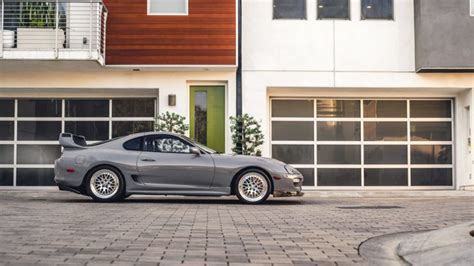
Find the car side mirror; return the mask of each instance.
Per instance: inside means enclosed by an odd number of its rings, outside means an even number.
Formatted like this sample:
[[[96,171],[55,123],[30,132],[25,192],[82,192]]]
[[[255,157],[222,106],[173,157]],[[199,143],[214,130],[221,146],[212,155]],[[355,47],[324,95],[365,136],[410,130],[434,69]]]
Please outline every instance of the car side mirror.
[[[195,147],[191,147],[190,149],[190,153],[199,156],[201,155],[201,151],[197,148]]]

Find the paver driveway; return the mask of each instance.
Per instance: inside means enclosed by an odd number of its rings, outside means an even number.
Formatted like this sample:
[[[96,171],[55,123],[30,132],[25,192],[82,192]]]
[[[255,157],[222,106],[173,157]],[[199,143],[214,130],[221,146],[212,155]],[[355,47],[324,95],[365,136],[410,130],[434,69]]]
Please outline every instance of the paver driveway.
[[[474,198],[469,196],[458,197],[372,198],[355,198],[307,196],[293,199],[272,199],[265,205],[255,206],[241,205],[233,198],[208,198],[161,197],[131,198],[121,203],[97,204],[82,196],[61,192],[24,192],[0,191],[0,264],[13,263],[24,264],[28,263],[59,264],[67,263],[84,264],[182,264],[197,265],[206,264],[231,265],[244,263],[261,264],[342,264],[365,263],[358,255],[357,247],[363,241],[374,236],[396,232],[434,229],[467,221],[474,220]]]

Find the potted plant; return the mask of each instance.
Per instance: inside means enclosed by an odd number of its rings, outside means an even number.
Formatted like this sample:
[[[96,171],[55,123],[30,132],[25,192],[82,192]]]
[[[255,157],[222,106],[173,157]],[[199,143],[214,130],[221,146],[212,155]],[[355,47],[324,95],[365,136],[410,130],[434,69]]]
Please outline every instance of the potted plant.
[[[63,29],[58,29],[57,40],[56,44],[56,3],[44,2],[22,2],[20,9],[20,25],[17,29],[17,48],[22,49],[53,49],[57,47],[62,48],[64,47],[65,37],[65,33]],[[59,16],[60,21],[64,15]]]
[[[259,148],[264,142],[264,136],[262,132],[260,123],[253,117],[248,114],[245,114],[234,117],[230,117],[231,122],[231,126],[233,146],[232,151],[237,154],[249,155],[254,156],[261,156],[262,152]]]

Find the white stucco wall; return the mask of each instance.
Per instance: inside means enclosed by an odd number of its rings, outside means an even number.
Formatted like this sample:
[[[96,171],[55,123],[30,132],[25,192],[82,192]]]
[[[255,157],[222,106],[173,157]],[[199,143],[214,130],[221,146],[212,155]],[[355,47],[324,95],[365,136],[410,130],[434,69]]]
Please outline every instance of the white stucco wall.
[[[472,132],[473,123],[472,122],[472,112],[473,100],[472,89],[461,91],[458,95],[456,103],[456,118],[457,128],[455,136],[456,136],[456,152],[458,165],[456,165],[457,185],[458,188],[474,189],[473,169],[473,156],[468,144],[469,132]]]
[[[360,0],[351,0],[351,20],[316,20],[316,0],[307,0],[307,20],[273,20],[273,0],[243,0],[243,70],[308,71],[414,71],[414,9],[412,0],[395,1],[395,20],[360,20]]]
[[[307,0],[307,20],[272,20],[272,0],[243,0],[243,112],[248,113],[261,120],[265,136],[265,142],[262,147],[264,156],[270,155],[269,128],[269,97],[352,97],[356,98],[381,97],[407,98],[414,97],[446,97],[455,99],[455,128],[456,134],[455,143],[456,187],[474,183],[465,169],[473,169],[473,160],[472,153],[467,153],[467,140],[468,124],[460,118],[464,107],[473,103],[474,74],[445,74],[441,73],[425,74],[415,74],[414,19],[414,9],[413,0],[394,1],[394,20],[360,20],[360,0],[351,0],[351,20],[341,20],[337,21],[316,19],[316,0]],[[474,119],[471,114],[471,128]]]

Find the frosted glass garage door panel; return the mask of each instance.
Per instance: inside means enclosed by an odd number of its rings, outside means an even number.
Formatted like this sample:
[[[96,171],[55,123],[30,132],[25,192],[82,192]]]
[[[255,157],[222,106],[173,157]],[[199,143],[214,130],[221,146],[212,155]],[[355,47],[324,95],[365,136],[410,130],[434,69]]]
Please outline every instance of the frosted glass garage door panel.
[[[313,100],[272,100],[272,117],[282,117],[307,118],[314,117],[314,104]]]
[[[272,157],[276,159],[284,162],[288,164],[314,164],[314,145],[273,145],[272,150]]]
[[[314,122],[310,121],[272,121],[272,140],[281,141],[279,140],[286,141],[314,141]]]

